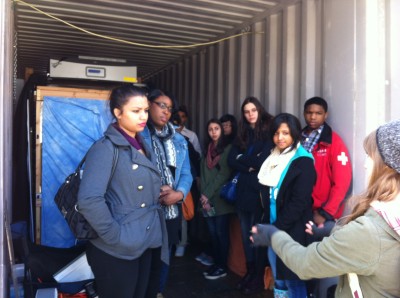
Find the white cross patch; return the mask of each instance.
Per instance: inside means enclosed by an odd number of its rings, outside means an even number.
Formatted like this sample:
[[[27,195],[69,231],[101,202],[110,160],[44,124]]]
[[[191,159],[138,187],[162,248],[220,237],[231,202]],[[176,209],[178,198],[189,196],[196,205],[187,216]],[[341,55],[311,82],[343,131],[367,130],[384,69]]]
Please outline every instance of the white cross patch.
[[[341,165],[346,165],[348,161],[348,157],[346,156],[345,152],[341,152],[341,155],[338,155],[337,159],[343,164]]]

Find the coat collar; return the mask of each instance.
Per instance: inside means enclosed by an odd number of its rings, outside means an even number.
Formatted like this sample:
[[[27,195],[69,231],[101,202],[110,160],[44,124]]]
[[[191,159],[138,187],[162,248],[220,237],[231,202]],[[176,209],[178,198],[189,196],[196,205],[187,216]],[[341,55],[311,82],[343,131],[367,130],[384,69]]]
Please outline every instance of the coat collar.
[[[104,134],[116,147],[130,149],[131,155],[131,160],[133,164],[139,164],[144,165],[153,169],[159,174],[158,170],[151,160],[152,158],[153,152],[147,143],[143,139],[142,135],[139,134],[139,137],[147,156],[145,156],[135,149],[126,139],[120,132],[111,125],[109,126]]]
[[[332,143],[332,129],[326,122],[322,125],[324,125],[324,127],[321,133],[321,135],[319,139],[318,143],[323,143],[326,145],[331,145]],[[307,129],[307,126],[303,128],[303,131]]]

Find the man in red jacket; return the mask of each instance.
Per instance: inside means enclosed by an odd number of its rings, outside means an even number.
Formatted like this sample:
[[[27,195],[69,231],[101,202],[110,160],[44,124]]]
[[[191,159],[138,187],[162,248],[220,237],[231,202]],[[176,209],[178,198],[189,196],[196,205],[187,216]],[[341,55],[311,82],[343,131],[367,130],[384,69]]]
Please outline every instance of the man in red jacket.
[[[312,97],[305,102],[304,107],[304,117],[307,125],[302,132],[302,146],[313,155],[315,161],[314,165],[317,173],[317,179],[312,192],[313,201],[313,216],[315,225],[313,229],[314,237],[319,238],[329,235],[334,225],[336,219],[340,218],[343,212],[345,199],[351,183],[352,175],[352,171],[348,149],[339,135],[333,131],[331,127],[325,122],[328,116],[328,104],[323,98],[317,97]],[[328,291],[327,288],[332,286],[337,283],[337,279],[325,279],[321,280],[311,280],[307,282],[308,297],[326,296]]]
[[[304,105],[304,117],[307,124],[302,133],[302,144],[306,150],[312,153],[315,160],[315,167],[317,174],[317,180],[313,190],[312,196],[314,201],[313,207],[314,217],[314,221],[317,226],[322,227],[328,221],[333,221],[342,216],[345,198],[350,186],[352,177],[352,172],[349,154],[346,146],[338,134],[333,131],[329,125],[325,122],[328,116],[328,107],[327,102],[322,98],[318,97],[314,97],[307,100]]]

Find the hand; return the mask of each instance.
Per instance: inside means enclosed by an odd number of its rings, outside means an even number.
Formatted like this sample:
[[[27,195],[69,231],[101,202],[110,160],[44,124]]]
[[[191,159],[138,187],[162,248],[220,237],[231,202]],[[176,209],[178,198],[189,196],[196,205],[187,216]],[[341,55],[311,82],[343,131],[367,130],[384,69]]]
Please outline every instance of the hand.
[[[325,223],[317,226],[311,221],[309,221],[306,225],[306,233],[307,233],[314,236],[315,237],[320,240],[322,240],[323,237],[326,237],[330,235],[331,231],[334,227],[335,225],[335,221],[325,221]]]
[[[255,246],[271,246],[271,242],[272,236],[275,232],[280,231],[273,225],[269,225],[259,224],[257,225],[252,227],[251,234],[252,232],[252,236],[250,236],[250,240],[254,243]]]
[[[200,203],[201,201],[202,207],[203,209],[208,212],[211,208],[211,206],[208,199],[205,195],[202,194],[200,198]]]
[[[172,189],[169,185],[164,185],[161,187],[160,194],[160,199],[159,199],[161,204],[166,206],[175,204],[181,200],[182,200],[182,196],[183,196],[181,191],[176,191]]]
[[[320,214],[319,213],[316,209],[313,213],[314,221],[316,225],[320,226],[324,224],[326,220],[325,217],[324,217]]]
[[[305,232],[311,235],[313,235],[315,231],[317,228],[313,221],[308,221],[310,222],[306,223],[306,228]]]

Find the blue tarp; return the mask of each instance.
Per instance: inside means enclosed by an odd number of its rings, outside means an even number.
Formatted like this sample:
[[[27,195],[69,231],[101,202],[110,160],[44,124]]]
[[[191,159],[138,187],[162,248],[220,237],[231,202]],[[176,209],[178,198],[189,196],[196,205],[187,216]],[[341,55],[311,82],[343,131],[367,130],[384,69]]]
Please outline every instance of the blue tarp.
[[[41,231],[41,244],[54,247],[72,247],[75,243],[75,239],[64,219],[54,202],[54,197],[59,187],[67,176],[73,172],[93,142],[101,137],[111,121],[108,104],[108,100],[81,99],[49,96],[44,98],[42,113],[42,198]]]

